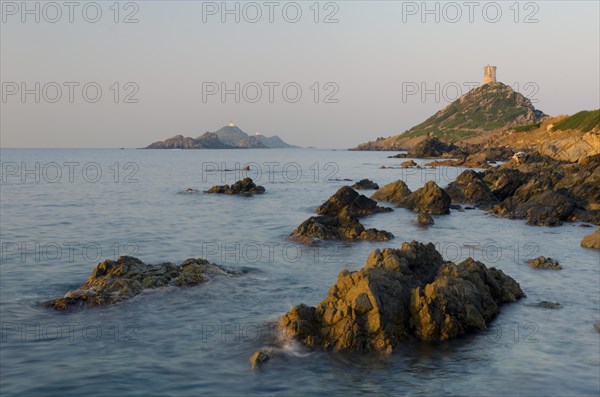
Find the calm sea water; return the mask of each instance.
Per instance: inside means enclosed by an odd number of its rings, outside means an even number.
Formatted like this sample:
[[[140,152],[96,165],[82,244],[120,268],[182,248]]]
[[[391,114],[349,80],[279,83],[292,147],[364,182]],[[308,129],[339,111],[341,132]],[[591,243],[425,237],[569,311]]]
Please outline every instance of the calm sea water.
[[[58,149],[52,150],[4,149],[0,151],[2,164],[1,209],[0,319],[2,324],[0,387],[2,395],[108,396],[193,395],[395,395],[406,393],[417,395],[597,395],[600,391],[600,335],[591,324],[600,321],[600,253],[579,247],[580,238],[594,230],[570,223],[558,228],[533,227],[472,210],[434,217],[436,224],[426,229],[412,223],[415,214],[403,209],[363,219],[364,225],[394,232],[396,239],[389,242],[325,243],[316,248],[288,242],[285,237],[341,186],[350,182],[332,180],[370,178],[382,185],[401,178],[414,190],[431,178],[446,186],[461,169],[416,170],[380,169],[381,165],[399,165],[400,159],[386,159],[387,153],[314,150],[249,150],[175,151]],[[251,353],[273,343],[268,323],[300,302],[313,305],[322,300],[342,269],[360,269],[373,248],[396,247],[409,240],[435,243],[446,259],[459,261],[471,256],[516,278],[528,296],[519,302],[505,306],[486,332],[441,344],[407,343],[391,356],[365,356],[310,352],[292,346],[257,372],[248,369]],[[117,305],[62,314],[40,307],[40,302],[56,297],[82,284],[99,261],[121,254],[135,255],[148,263],[180,262],[189,257],[202,257],[245,273],[241,277],[219,279],[195,288],[154,290]],[[204,190],[215,184],[231,183],[243,176],[240,167],[251,162],[250,176],[267,189],[266,194],[249,198],[177,193],[188,187]],[[523,263],[528,257],[546,255],[562,263],[562,271],[536,271]],[[561,303],[560,309],[543,309],[534,305],[543,300]],[[217,168],[235,170],[217,173]]]

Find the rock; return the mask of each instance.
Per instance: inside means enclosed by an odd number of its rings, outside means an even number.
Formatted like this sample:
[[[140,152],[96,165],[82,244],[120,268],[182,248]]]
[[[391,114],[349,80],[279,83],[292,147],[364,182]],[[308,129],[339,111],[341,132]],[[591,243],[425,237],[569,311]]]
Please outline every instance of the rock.
[[[600,249],[600,228],[598,228],[595,232],[584,237],[581,241],[581,246],[584,247],[589,248]]]
[[[440,157],[445,154],[455,156],[460,155],[464,153],[459,147],[453,144],[444,142],[436,137],[428,137],[415,145],[409,152],[410,157],[417,158],[429,158]]]
[[[341,188],[323,204],[316,209],[317,214],[322,215],[312,217],[306,220],[290,234],[289,238],[300,242],[311,243],[314,239],[329,240],[373,240],[384,241],[394,238],[392,233],[375,229],[366,229],[357,218],[377,213],[393,211],[389,207],[379,207],[375,201],[357,193],[351,187],[346,186]]]
[[[596,330],[596,331],[600,332],[600,323],[596,323],[595,322],[594,327]]]
[[[232,185],[220,185],[214,186],[205,192],[208,193],[224,194],[233,195],[244,195],[261,194],[265,192],[265,188],[262,186],[257,186],[251,178],[246,177],[242,180],[236,182]]]
[[[393,211],[393,209],[386,207],[379,207],[376,201],[358,193],[348,186],[345,186],[340,189],[324,203],[316,209],[316,212],[321,215],[339,216],[343,214],[357,217],[371,215],[376,213]]]
[[[250,361],[251,365],[251,369],[257,369],[259,368],[265,363],[271,359],[271,356],[266,352],[262,350],[258,350],[260,351],[257,351],[251,356]]]
[[[541,301],[534,305],[537,307],[547,309],[556,309],[561,307],[560,303],[556,302],[546,301]]]
[[[244,165],[242,169],[244,171],[250,171],[250,166],[248,165]]]
[[[381,188],[374,193],[371,198],[378,201],[393,202],[397,203],[400,202],[412,193],[410,189],[407,186],[405,182],[401,180],[398,180],[394,182],[386,185]]]
[[[107,260],[98,264],[86,282],[76,290],[70,291],[62,298],[55,299],[45,303],[43,305],[59,310],[65,310],[80,307],[86,307],[112,304],[129,299],[139,294],[144,290],[170,286],[184,287],[193,286],[204,283],[216,276],[223,275],[233,275],[234,273],[200,258],[196,259],[188,259],[178,266],[171,263],[164,263],[155,265],[145,264],[138,258],[125,256],[120,256],[117,261]]]
[[[496,168],[491,168],[481,173],[469,170],[465,171],[446,188],[453,201],[473,204],[481,208],[511,219],[526,219],[528,224],[543,226],[557,226],[566,221],[576,221],[600,224],[600,156],[587,158],[575,164],[557,160],[531,152],[532,153],[517,153],[514,158]]]
[[[408,160],[401,163],[400,166],[402,168],[409,168],[417,166],[417,164],[416,162],[412,160]]]
[[[379,185],[368,179],[363,179],[351,186],[353,189],[362,190],[375,190],[379,189]]]
[[[404,158],[408,157],[408,154],[406,153],[398,153],[398,154],[386,157],[389,158]]]
[[[420,213],[417,218],[417,223],[418,223],[422,225],[432,225],[435,223],[433,219],[430,215],[422,213]]]
[[[482,208],[489,208],[498,203],[498,199],[493,195],[489,187],[482,180],[483,174],[472,170],[466,170],[458,176],[456,180],[450,183],[445,190],[451,198],[452,202],[455,202],[469,204],[474,204]]]
[[[178,193],[181,194],[192,194],[199,193],[199,190],[192,188],[187,188],[182,191]]]
[[[489,168],[489,166],[486,155],[483,153],[475,153],[477,154],[472,154],[465,157],[461,157],[455,160],[450,159],[446,160],[439,160],[431,162],[424,164],[427,166],[452,166],[456,167],[479,168]]]
[[[312,217],[306,220],[300,225],[290,234],[289,238],[300,242],[309,243],[315,239],[326,240],[367,240],[386,241],[394,238],[393,234],[388,232],[375,229],[367,229],[354,217],[344,217],[323,215]]]
[[[448,214],[450,211],[451,200],[450,196],[433,181],[428,181],[424,186],[409,195],[399,203],[399,206],[410,209],[420,213],[439,214]]]
[[[326,298],[314,308],[301,304],[295,307],[282,317],[279,323],[280,332],[287,338],[297,340],[308,346],[341,351],[377,351],[390,352],[404,341],[413,336],[423,340],[444,340],[461,336],[473,331],[484,329],[489,321],[498,314],[500,305],[517,300],[524,295],[518,284],[499,270],[490,268],[470,258],[458,265],[444,261],[432,243],[425,245],[414,241],[402,245],[401,249],[374,250],[361,270],[351,272],[343,270]]]
[[[561,270],[562,268],[558,262],[549,257],[547,258],[543,256],[540,256],[540,257],[527,261],[528,265],[534,268],[541,269]]]

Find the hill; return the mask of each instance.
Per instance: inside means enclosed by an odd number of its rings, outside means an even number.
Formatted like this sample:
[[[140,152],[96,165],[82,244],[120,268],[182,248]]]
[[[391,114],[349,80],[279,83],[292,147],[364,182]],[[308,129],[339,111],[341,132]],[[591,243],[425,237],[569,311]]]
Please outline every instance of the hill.
[[[459,142],[471,138],[489,135],[493,132],[505,130],[515,126],[536,123],[547,117],[542,111],[535,109],[530,100],[510,87],[500,82],[492,82],[479,87],[472,90],[433,115],[423,122],[400,134],[387,138],[383,138],[357,146],[354,150],[398,150],[410,148],[430,135],[440,138],[448,142]]]

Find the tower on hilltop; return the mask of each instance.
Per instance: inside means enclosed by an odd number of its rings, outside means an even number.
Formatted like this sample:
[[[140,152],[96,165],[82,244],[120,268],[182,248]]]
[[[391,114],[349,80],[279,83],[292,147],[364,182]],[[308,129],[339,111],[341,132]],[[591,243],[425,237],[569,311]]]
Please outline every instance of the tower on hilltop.
[[[496,82],[496,66],[492,66],[488,65],[484,67],[484,79],[483,83],[484,85],[489,83]]]

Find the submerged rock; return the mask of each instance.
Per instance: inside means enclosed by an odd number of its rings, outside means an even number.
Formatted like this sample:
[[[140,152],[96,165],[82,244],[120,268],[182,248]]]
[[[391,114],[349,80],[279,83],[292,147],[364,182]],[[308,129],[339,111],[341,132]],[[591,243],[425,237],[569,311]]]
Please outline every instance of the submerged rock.
[[[220,185],[214,186],[205,192],[208,193],[224,194],[233,195],[244,195],[261,194],[265,192],[265,188],[262,186],[257,186],[251,178],[246,177],[246,178],[236,182],[232,185]]]
[[[265,363],[271,359],[271,357],[269,353],[263,350],[258,350],[260,351],[257,351],[251,356],[250,361],[251,369],[257,369],[259,368]]]
[[[473,331],[484,329],[489,321],[498,314],[500,305],[517,300],[524,295],[518,283],[495,268],[488,269],[485,265],[470,258],[458,265],[444,260],[431,243],[425,245],[414,241],[402,245],[402,249],[373,250],[362,270],[352,272],[344,269],[324,300],[314,308],[301,304],[293,308],[280,319],[279,328],[284,337],[297,340],[308,346],[343,351],[380,351],[389,352],[412,335],[423,340],[444,340],[461,336]]]
[[[179,194],[192,194],[199,193],[199,190],[192,188],[187,188],[182,191],[179,192]]]
[[[386,185],[381,188],[374,193],[371,198],[378,201],[393,202],[397,203],[400,202],[413,192],[407,187],[405,182],[401,180],[398,180],[394,182]]]
[[[561,270],[562,268],[559,263],[555,260],[549,257],[547,258],[543,256],[540,256],[540,257],[527,261],[528,265],[534,268],[541,269]]]
[[[451,200],[450,196],[433,181],[428,181],[424,186],[409,195],[399,203],[399,206],[421,213],[438,214],[448,214],[450,211]]]
[[[581,246],[584,247],[589,248],[600,249],[600,228],[598,228],[595,232],[585,236],[581,241]]]
[[[416,219],[418,224],[425,225],[431,225],[435,223],[433,219],[430,215],[422,213],[420,213]]]
[[[546,301],[541,301],[534,305],[537,307],[547,309],[556,309],[561,307],[560,303],[556,302]]]
[[[379,189],[379,185],[371,180],[367,179],[363,179],[351,186],[351,188],[359,190],[375,190]]]
[[[129,299],[139,294],[144,290],[170,286],[184,287],[193,286],[207,282],[215,276],[224,275],[233,275],[234,273],[200,258],[196,259],[188,259],[178,266],[171,263],[154,264],[145,264],[138,258],[126,256],[120,256],[117,261],[107,260],[98,264],[86,282],[76,290],[70,291],[63,297],[46,302],[44,305],[59,310],[65,310],[78,307],[89,306],[95,306],[112,304]]]

